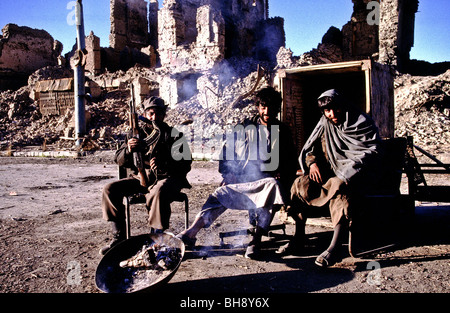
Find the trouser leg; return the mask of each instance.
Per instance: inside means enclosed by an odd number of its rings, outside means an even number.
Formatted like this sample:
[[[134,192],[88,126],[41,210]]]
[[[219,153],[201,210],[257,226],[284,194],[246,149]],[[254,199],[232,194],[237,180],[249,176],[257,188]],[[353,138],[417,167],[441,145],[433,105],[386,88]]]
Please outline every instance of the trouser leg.
[[[305,205],[297,197],[293,197],[290,205],[287,209],[287,214],[292,217],[295,222],[295,232],[293,236],[288,243],[280,247],[275,253],[283,255],[291,254],[295,254],[300,252],[304,247],[306,239],[306,232],[305,230],[306,226],[306,222]]]
[[[341,237],[342,239],[342,234],[346,228],[345,221],[345,220],[343,217],[338,224],[334,227],[333,236],[329,246],[326,250],[331,253],[333,252],[340,242]]]
[[[126,178],[111,183],[106,185],[103,190],[102,197],[102,215],[104,220],[108,221],[112,221],[125,220],[125,207],[123,203],[124,197],[127,197],[137,193],[145,193],[148,191],[141,186],[138,180],[134,178]]]
[[[155,229],[163,230],[169,228],[171,212],[171,202],[173,202],[173,195],[178,194],[181,189],[179,182],[176,179],[167,179],[159,180],[156,185],[151,188],[146,196],[146,204],[149,211],[149,216],[148,220],[149,226]]]
[[[216,198],[210,195],[206,203],[201,211],[197,214],[196,219],[200,220],[200,218],[203,222],[202,223],[204,228],[208,228],[215,220],[227,210],[224,206],[219,203]],[[212,207],[210,205],[213,201],[216,205]],[[204,207],[208,204],[208,208]]]
[[[125,214],[124,197],[127,197],[137,193],[145,193],[146,189],[142,187],[137,179],[131,178],[125,178],[106,185],[103,190],[102,197],[102,216],[104,220],[111,222],[113,234],[116,237],[120,237],[125,236]]]
[[[288,215],[294,219],[295,223],[295,231],[293,239],[297,244],[302,245],[304,244],[306,233],[305,235],[305,231],[307,216],[306,217],[307,205],[299,197],[295,196],[291,201],[291,205],[288,207],[287,211]]]
[[[111,242],[100,250],[100,254],[104,255],[107,252],[114,246],[121,241],[126,239],[125,207],[123,203],[124,197],[127,197],[136,193],[142,193],[146,192],[146,189],[142,187],[137,179],[131,178],[125,178],[108,184],[104,187],[102,195],[102,202],[101,206],[103,219],[109,222],[113,238]]]

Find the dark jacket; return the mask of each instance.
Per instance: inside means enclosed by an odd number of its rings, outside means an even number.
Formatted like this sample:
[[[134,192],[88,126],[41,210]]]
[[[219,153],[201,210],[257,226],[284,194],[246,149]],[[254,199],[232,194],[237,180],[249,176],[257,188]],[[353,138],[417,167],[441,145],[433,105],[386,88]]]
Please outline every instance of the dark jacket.
[[[237,183],[253,181],[267,177],[274,177],[279,180],[284,189],[289,190],[296,176],[296,172],[299,167],[297,160],[297,155],[290,130],[286,125],[277,120],[271,125],[265,126],[260,123],[259,115],[257,115],[250,119],[246,119],[242,124],[236,126],[233,131],[233,136],[228,136],[223,148],[219,165],[219,171],[224,177],[227,183],[227,176],[233,177]]]
[[[140,149],[143,154],[143,159],[146,164],[146,171],[150,182],[171,177],[180,179],[184,188],[189,188],[191,187],[186,178],[186,176],[191,169],[192,158],[188,144],[183,134],[162,121],[158,126],[161,132],[158,142],[153,147],[147,145],[143,142]],[[127,139],[116,152],[115,157],[115,162],[119,165],[130,169],[136,174],[137,170],[133,162],[133,154],[128,151],[127,142],[132,136],[131,130],[127,135]],[[145,125],[140,125],[140,139],[145,139],[152,129]],[[149,163],[151,158],[156,158],[156,162],[158,169],[157,176],[150,170]]]

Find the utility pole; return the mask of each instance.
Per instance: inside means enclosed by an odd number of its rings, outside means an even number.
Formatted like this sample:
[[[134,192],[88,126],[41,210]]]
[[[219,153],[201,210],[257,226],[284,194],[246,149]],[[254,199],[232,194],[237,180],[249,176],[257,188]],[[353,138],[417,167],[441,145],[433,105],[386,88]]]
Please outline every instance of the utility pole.
[[[84,24],[82,0],[77,0],[76,11],[76,19],[77,41],[77,49],[75,57],[74,82],[75,118],[76,145],[77,147],[81,146],[82,140],[86,132],[85,111],[85,62],[86,58],[85,55],[87,52],[85,48],[85,39]]]

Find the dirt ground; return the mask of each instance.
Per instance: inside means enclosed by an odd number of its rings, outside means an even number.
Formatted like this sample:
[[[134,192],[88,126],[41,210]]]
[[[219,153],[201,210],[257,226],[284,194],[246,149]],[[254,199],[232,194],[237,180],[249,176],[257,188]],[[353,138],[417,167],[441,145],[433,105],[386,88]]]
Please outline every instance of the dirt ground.
[[[297,256],[280,257],[274,252],[287,238],[264,238],[261,260],[249,260],[243,257],[249,237],[241,236],[225,238],[225,245],[220,245],[219,232],[247,228],[248,219],[245,211],[226,211],[211,228],[199,232],[197,249],[187,251],[179,269],[171,281],[158,290],[163,293],[175,293],[193,295],[212,293],[266,294],[307,293],[450,293],[450,239],[449,234],[450,204],[429,203],[417,205],[415,218],[404,227],[405,231],[399,244],[389,250],[372,254],[365,258],[353,258],[348,255],[346,247],[342,247],[342,261],[325,270],[314,265],[315,257],[326,248],[332,234],[332,228],[319,225],[307,225],[308,243],[304,252]],[[103,186],[117,177],[117,168],[112,161],[112,152],[107,151],[81,158],[42,158],[0,157],[0,293],[99,293],[95,283],[96,268],[100,261],[99,249],[111,239],[108,225],[101,218],[100,197]],[[195,161],[188,178],[194,188],[185,190],[189,198],[191,222],[209,195],[220,182],[216,162]],[[147,233],[146,209],[136,204],[132,209],[132,235]],[[173,203],[170,231],[177,235],[184,227],[184,214],[182,203]],[[294,226],[287,223],[286,234],[292,235]],[[273,224],[280,223],[277,216]]]

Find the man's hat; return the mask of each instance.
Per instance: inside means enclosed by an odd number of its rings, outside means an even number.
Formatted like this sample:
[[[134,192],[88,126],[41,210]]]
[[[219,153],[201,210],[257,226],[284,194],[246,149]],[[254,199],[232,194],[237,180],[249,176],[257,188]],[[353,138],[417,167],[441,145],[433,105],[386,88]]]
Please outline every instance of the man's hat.
[[[144,99],[143,105],[144,111],[145,111],[151,108],[158,108],[164,111],[166,111],[166,110],[168,106],[166,105],[165,104],[164,100],[158,97],[154,96],[153,96],[149,98],[145,100]]]
[[[323,98],[324,97],[331,97],[329,98],[339,97],[340,95],[337,90],[333,89],[329,89],[331,90],[328,90],[322,93],[318,98],[319,99]]]

